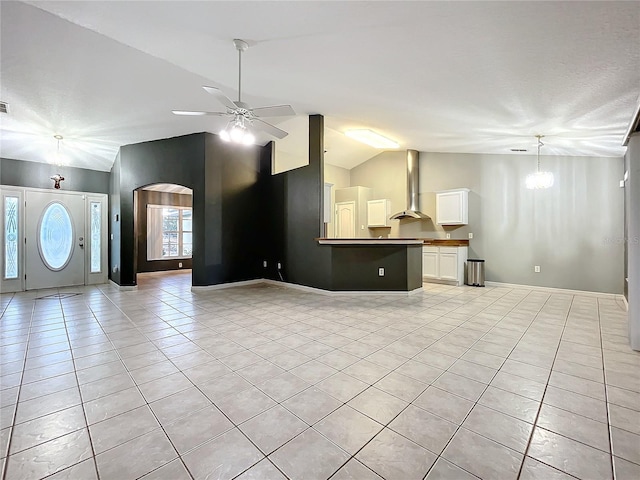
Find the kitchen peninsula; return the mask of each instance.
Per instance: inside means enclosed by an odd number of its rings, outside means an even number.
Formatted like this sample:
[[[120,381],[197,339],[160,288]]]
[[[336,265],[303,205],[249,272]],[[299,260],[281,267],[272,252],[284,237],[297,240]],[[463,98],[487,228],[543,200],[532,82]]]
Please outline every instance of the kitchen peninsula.
[[[318,238],[318,242],[321,247],[331,249],[331,290],[339,291],[411,292],[420,290],[422,286],[422,272],[421,263],[423,240],[417,239],[385,238],[381,239],[367,238]]]
[[[423,246],[446,246],[455,247],[468,245],[468,240],[404,238],[317,238],[318,244],[324,248],[331,248],[331,290],[336,291],[414,292],[421,289],[423,280]]]

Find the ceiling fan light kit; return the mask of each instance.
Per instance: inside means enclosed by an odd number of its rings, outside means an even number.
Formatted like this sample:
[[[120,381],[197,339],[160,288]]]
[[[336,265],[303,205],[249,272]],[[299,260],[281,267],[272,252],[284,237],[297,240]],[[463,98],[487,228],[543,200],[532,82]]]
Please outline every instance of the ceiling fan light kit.
[[[367,129],[357,129],[355,130],[349,130],[345,131],[345,135],[348,137],[375,148],[382,149],[395,149],[400,147],[398,143],[371,130]]]
[[[261,117],[294,116],[295,112],[290,105],[281,105],[253,108],[243,101],[241,96],[242,66],[242,53],[250,47],[246,41],[234,38],[233,42],[238,54],[238,101],[232,101],[219,88],[208,86],[203,86],[204,90],[216,97],[219,102],[228,109],[224,112],[189,111],[175,110],[171,112],[177,115],[194,116],[231,116],[232,118],[225,128],[218,134],[223,141],[249,145],[255,144],[256,139],[252,129],[261,130],[279,139],[286,137],[288,133],[271,124],[264,121]]]
[[[545,135],[536,135],[537,141],[537,171],[527,176],[525,181],[527,189],[546,189],[552,187],[554,183],[554,177],[552,172],[546,171],[540,171],[540,147],[544,145],[541,139]]]

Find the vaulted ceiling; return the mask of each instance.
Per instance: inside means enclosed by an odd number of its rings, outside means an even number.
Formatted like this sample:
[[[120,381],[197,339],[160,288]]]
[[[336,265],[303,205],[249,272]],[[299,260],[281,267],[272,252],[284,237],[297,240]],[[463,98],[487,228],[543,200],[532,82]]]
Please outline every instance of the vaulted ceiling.
[[[56,148],[55,133],[65,136],[60,148],[72,165],[108,171],[121,145],[203,131],[218,132],[227,123],[223,117],[175,117],[170,110],[220,110],[218,102],[200,88],[203,84],[217,86],[233,99],[237,92],[237,55],[231,39],[242,38],[252,45],[243,58],[243,99],[253,106],[290,103],[300,116],[316,113],[325,114],[327,161],[349,169],[377,153],[341,135],[347,128],[370,128],[400,142],[401,147],[425,151],[503,154],[516,147],[534,151],[535,134],[545,134],[546,154],[601,156],[622,156],[622,138],[640,95],[640,2],[402,2],[279,2],[199,2],[1,1],[1,75],[0,100],[9,103],[9,114],[0,114],[0,156],[31,161],[50,161]],[[296,132],[295,119],[273,119],[273,123]]]

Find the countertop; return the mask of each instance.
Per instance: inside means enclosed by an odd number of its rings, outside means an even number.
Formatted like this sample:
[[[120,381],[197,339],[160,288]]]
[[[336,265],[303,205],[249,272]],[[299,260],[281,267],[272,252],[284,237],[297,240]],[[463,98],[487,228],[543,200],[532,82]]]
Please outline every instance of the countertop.
[[[377,244],[382,245],[404,245],[419,244],[439,246],[449,246],[456,247],[469,245],[469,239],[445,239],[423,238],[398,238],[392,237],[390,238],[317,238],[318,244],[337,245],[373,245]]]

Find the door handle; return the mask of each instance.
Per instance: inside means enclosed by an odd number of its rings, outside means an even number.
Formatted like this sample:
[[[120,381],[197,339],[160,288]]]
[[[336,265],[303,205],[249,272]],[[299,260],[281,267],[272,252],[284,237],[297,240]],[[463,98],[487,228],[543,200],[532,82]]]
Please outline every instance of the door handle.
[[[84,248],[84,237],[79,237],[79,246],[80,248]]]

